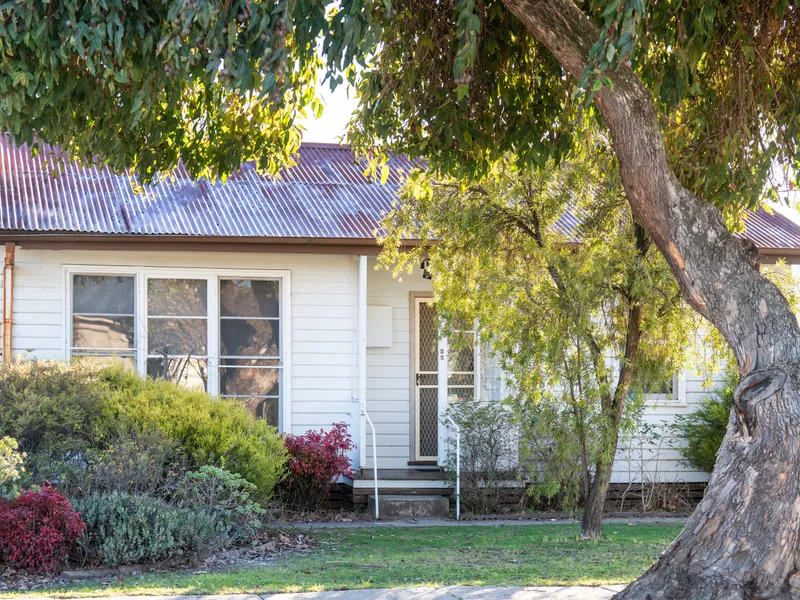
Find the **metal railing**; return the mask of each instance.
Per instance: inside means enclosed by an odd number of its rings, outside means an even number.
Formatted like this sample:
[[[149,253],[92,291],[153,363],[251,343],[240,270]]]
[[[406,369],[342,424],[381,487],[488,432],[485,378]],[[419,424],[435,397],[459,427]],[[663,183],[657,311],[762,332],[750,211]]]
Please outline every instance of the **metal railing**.
[[[446,415],[445,420],[453,430],[455,433],[455,441],[456,483],[455,493],[456,499],[456,520],[460,520],[460,441],[460,428],[450,415]]]
[[[374,493],[375,519],[379,520],[379,502],[378,479],[378,469],[376,437],[376,430],[372,421],[365,408],[362,407],[361,411],[371,429],[372,433],[373,466],[374,488]]]

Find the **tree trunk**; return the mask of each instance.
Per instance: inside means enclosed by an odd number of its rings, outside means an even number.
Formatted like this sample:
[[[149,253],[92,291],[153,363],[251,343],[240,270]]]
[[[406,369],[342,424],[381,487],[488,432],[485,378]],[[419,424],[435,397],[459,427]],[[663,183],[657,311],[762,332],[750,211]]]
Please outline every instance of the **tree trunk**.
[[[587,539],[599,539],[601,534],[601,528],[605,502],[609,486],[612,473],[612,466],[598,466],[591,484],[589,492],[584,503],[584,508],[581,521],[581,537]]]
[[[628,599],[755,599],[800,597],[800,460],[800,330],[793,312],[777,288],[759,274],[753,245],[736,239],[728,232],[718,210],[685,190],[669,168],[653,100],[631,69],[622,67],[608,74],[615,86],[601,89],[594,98],[611,135],[627,197],[636,221],[644,226],[668,262],[688,302],[719,329],[733,349],[742,374],[726,436],[704,498],[675,542],[668,548],[656,564],[617,597]],[[575,79],[581,77],[591,45],[598,39],[598,31],[571,0],[503,0],[507,6]]]

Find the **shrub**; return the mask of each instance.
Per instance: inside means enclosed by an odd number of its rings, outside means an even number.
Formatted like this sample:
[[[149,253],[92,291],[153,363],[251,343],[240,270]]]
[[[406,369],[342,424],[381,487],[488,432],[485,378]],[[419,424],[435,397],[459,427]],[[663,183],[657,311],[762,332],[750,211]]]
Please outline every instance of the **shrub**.
[[[239,475],[218,467],[204,466],[198,470],[186,473],[176,495],[178,501],[185,505],[205,512],[213,516],[219,529],[224,531],[229,542],[236,543],[247,541],[253,538],[262,525],[260,518],[266,511],[251,499],[256,490],[255,486]]]
[[[23,465],[25,454],[18,451],[18,444],[15,439],[8,437],[0,438],[0,497],[16,496],[16,484],[24,470]]]
[[[88,448],[97,446],[99,441],[105,437],[104,399],[107,392],[106,386],[98,380],[97,367],[89,364],[71,366],[56,362],[25,361],[3,366],[0,370],[0,436],[10,436],[18,441],[20,449],[29,454],[49,454],[55,456],[71,456],[82,452]]]
[[[56,569],[65,559],[78,538],[83,534],[85,527],[84,523],[65,496],[49,485],[45,485],[39,491],[25,490],[14,501],[0,500],[0,550],[11,565],[35,572],[50,572]]]
[[[176,384],[160,380],[142,379],[119,368],[108,368],[101,373],[102,380],[111,388],[110,403],[116,413],[143,431],[157,431],[179,444],[191,468],[206,465],[220,465],[231,471],[239,474],[256,486],[256,497],[263,502],[268,501],[284,472],[286,460],[286,450],[276,430],[262,420],[255,420],[245,408],[235,401],[213,399],[201,391],[183,389]]]
[[[335,423],[328,432],[310,430],[301,436],[286,435],[285,440],[286,448],[289,453],[288,473],[282,491],[282,497],[288,506],[296,510],[308,510],[320,508],[327,499],[332,485],[339,476],[350,476],[352,463],[346,453],[355,448],[345,422]]]
[[[448,407],[448,413],[460,428],[461,470],[461,501],[463,510],[476,514],[491,514],[499,512],[509,492],[508,483],[517,480],[517,474],[513,467],[517,460],[516,444],[517,436],[511,424],[511,414],[501,403],[495,402],[482,403],[476,400],[462,399]],[[454,444],[451,444],[447,455],[447,477],[454,484],[456,473]]]
[[[185,471],[185,459],[178,442],[168,438],[159,431],[140,431],[134,430],[117,432],[107,448],[91,452],[88,457],[88,467],[82,482],[72,482],[73,497],[83,497],[93,494],[116,492],[163,497],[167,496],[175,490]]]
[[[674,428],[677,435],[685,440],[686,445],[677,447],[684,459],[689,465],[710,473],[714,467],[719,449],[726,433],[732,406],[734,393],[738,382],[738,374],[734,371],[726,373],[721,387],[713,392],[711,396],[703,398],[698,409],[687,415],[677,416]]]
[[[210,550],[218,547],[226,540],[215,527],[213,518],[207,512],[172,505],[161,499],[150,497],[114,492],[106,494],[96,494],[75,503],[86,523],[86,534],[81,543],[82,549],[89,558],[99,560],[106,565],[128,564],[168,560],[206,549]]]

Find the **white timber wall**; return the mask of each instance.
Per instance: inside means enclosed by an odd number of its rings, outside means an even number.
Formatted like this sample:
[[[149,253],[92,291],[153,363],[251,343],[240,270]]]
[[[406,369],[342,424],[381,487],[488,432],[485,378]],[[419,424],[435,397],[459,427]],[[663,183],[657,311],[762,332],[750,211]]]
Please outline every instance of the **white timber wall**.
[[[291,346],[290,350],[291,406],[291,433],[300,434],[309,429],[328,428],[333,422],[347,422],[354,439],[358,439],[359,410],[353,396],[353,337],[358,325],[354,320],[354,277],[352,256],[252,253],[144,252],[140,251],[30,250],[17,248],[15,268],[13,350],[15,356],[26,358],[65,360],[66,330],[64,265],[107,266],[110,273],[114,267],[159,267],[185,269],[239,269],[291,270]]]
[[[612,478],[612,483],[638,483],[654,481],[672,483],[691,483],[708,481],[708,474],[685,465],[678,450],[686,442],[675,436],[669,425],[674,424],[678,415],[685,415],[695,411],[703,398],[712,395],[714,387],[719,384],[720,377],[714,378],[710,388],[703,387],[704,377],[689,368],[684,375],[685,387],[685,397],[683,402],[670,402],[658,404],[647,403],[642,415],[642,422],[647,428],[621,443],[616,456]]]
[[[411,452],[411,400],[410,371],[411,365],[410,292],[431,293],[430,281],[423,279],[421,270],[416,270],[411,274],[404,273],[400,280],[393,278],[389,271],[375,269],[376,259],[369,259],[367,273],[367,306],[386,306],[392,308],[392,346],[387,348],[367,348],[367,409],[376,427],[379,469],[408,468]],[[368,434],[366,453],[367,459],[366,466],[372,467],[371,434]]]
[[[348,422],[354,441],[359,439],[358,377],[357,262],[352,256],[284,254],[111,251],[71,251],[27,250],[18,248],[15,267],[13,352],[18,357],[65,360],[64,265],[109,266],[138,267],[291,270],[291,433],[300,434],[309,429],[325,428],[338,421]],[[367,408],[376,426],[380,468],[406,468],[411,457],[410,314],[410,293],[431,293],[430,282],[423,279],[419,270],[398,280],[385,270],[375,270],[375,259],[369,259],[367,279],[368,305],[391,307],[392,346],[367,349]],[[689,371],[686,375],[685,404],[648,405],[643,418],[659,434],[660,438],[634,437],[618,451],[613,480],[619,483],[646,480],[695,482],[707,480],[707,475],[684,467],[674,446],[682,442],[671,438],[667,425],[674,421],[675,415],[690,413],[709,391],[702,387],[702,377]],[[367,436],[365,467],[372,465],[371,436]],[[359,466],[359,448],[353,454],[355,466]],[[486,380],[481,387],[497,391]],[[487,393],[486,398],[496,397],[497,393]]]

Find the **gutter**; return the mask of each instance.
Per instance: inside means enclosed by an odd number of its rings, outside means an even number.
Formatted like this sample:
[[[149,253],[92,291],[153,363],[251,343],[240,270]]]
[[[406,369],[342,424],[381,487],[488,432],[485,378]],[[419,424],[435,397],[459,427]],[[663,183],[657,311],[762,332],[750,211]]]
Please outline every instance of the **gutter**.
[[[3,273],[3,319],[2,342],[2,360],[3,364],[9,364],[12,359],[13,319],[13,276],[15,260],[15,243],[8,240],[5,244],[5,253]]]

